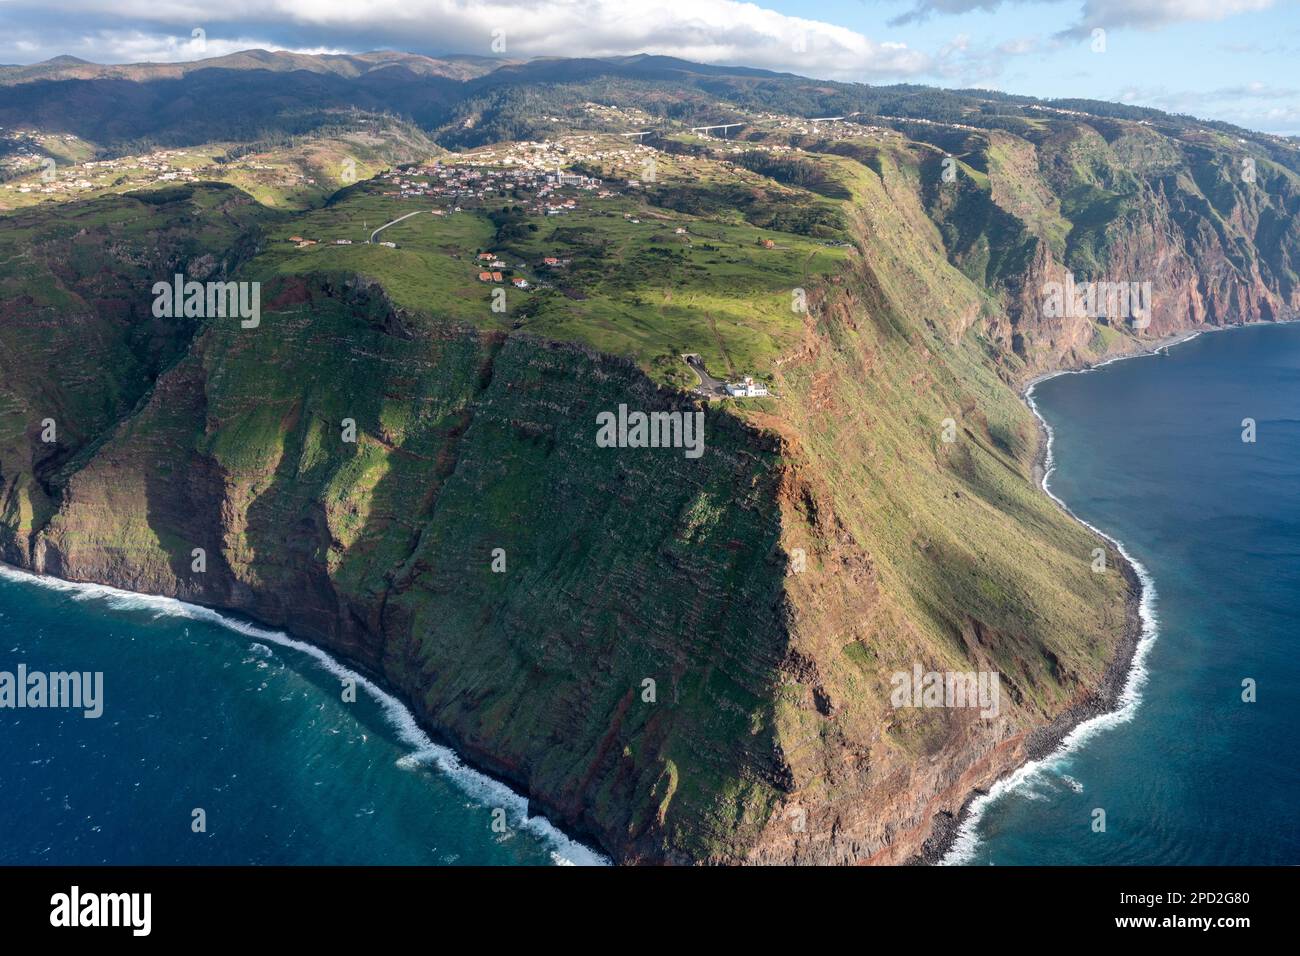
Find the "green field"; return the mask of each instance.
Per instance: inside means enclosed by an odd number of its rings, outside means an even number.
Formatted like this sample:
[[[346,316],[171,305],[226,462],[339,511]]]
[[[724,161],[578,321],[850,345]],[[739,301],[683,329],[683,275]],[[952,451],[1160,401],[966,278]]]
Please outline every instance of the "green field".
[[[715,375],[768,374],[775,359],[793,346],[802,334],[803,316],[792,309],[794,291],[836,271],[849,253],[820,239],[754,226],[737,214],[695,215],[655,206],[643,191],[625,190],[604,200],[577,190],[578,210],[555,216],[508,212],[522,205],[513,196],[490,197],[443,216],[432,215],[432,208],[447,209],[447,201],[384,196],[382,187],[373,181],[348,189],[327,207],[277,221],[269,232],[266,251],[249,266],[248,274],[265,282],[277,275],[356,274],[380,283],[395,305],[431,321],[448,321],[484,329],[513,329],[561,341],[576,341],[609,353],[632,358],[661,380],[686,385],[695,381],[677,358],[684,352],[699,352]],[[506,263],[503,284],[479,282],[478,252],[491,251]],[[366,242],[377,226],[419,210],[418,214],[384,230],[378,239],[397,243],[395,249]],[[493,288],[505,287],[505,311],[493,311]],[[289,236],[315,239],[319,244],[299,249]],[[516,275],[530,282],[528,291],[509,286]],[[544,257],[570,260],[562,267],[543,266]]]

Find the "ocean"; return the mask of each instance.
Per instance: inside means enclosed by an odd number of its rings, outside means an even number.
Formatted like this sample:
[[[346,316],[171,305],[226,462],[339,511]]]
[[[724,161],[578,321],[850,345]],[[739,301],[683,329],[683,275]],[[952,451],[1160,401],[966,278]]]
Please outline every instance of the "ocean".
[[[0,673],[103,672],[102,716],[86,717],[83,709],[0,709],[0,864],[281,864],[534,865],[602,863],[604,858],[562,834],[505,786],[464,766],[451,751],[430,741],[400,702],[319,650],[244,621],[175,600],[43,579],[0,566]],[[356,678],[355,702],[344,701],[343,679]]]
[[[1096,864],[1207,865],[1299,864],[1300,847],[1293,797],[1300,787],[1300,408],[1300,325],[1253,326],[1197,336],[1159,355],[1115,361],[1085,373],[1061,375],[1036,385],[1030,397],[1053,433],[1047,488],[1078,517],[1120,542],[1147,581],[1144,634],[1121,708],[1078,729],[1053,756],[1026,768],[978,800],[946,862],[977,865]]]
[[[1157,357],[1136,358],[1039,383],[1031,397],[1053,433],[1049,490],[1081,518],[1119,541],[1147,578],[1146,629],[1121,710],[1080,727],[1057,754],[1018,773],[978,802],[947,862],[976,864],[1298,864],[1300,853],[1293,803],[1300,782],[1300,414],[1300,324],[1204,334]],[[559,832],[507,788],[463,766],[452,752],[429,741],[400,703],[361,679],[355,704],[341,700],[346,669],[323,653],[268,629],[177,601],[42,579],[0,566],[0,670],[104,672],[103,716],[89,720],[76,710],[0,708],[0,864],[599,864],[604,858]],[[1242,442],[1243,418],[1255,421],[1255,442]],[[1254,682],[1255,701],[1243,701],[1243,682]]]

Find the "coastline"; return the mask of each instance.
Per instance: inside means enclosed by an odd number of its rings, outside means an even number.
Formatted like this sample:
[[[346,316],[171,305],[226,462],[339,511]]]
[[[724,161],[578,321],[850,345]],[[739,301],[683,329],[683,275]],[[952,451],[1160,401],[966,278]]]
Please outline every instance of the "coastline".
[[[548,847],[555,862],[560,865],[610,865],[603,851],[584,843],[563,831],[542,813],[530,813],[532,802],[508,783],[471,764],[465,756],[447,744],[436,741],[421,724],[412,708],[375,674],[312,643],[292,637],[289,633],[234,614],[168,596],[135,592],[100,583],[71,581],[0,562],[0,579],[103,600],[114,610],[150,609],[156,613],[185,620],[197,620],[216,625],[252,641],[265,642],[302,653],[336,677],[353,679],[379,706],[399,741],[413,749],[398,762],[405,767],[433,766],[469,798],[485,806],[505,808],[512,824],[533,834]]]
[[[1290,317],[1202,327],[1173,333],[1156,340],[1148,346],[1131,352],[1123,352],[1111,355],[1093,364],[1080,367],[1062,368],[1038,374],[1025,381],[1020,389],[1020,394],[1040,421],[1039,447],[1035,463],[1035,470],[1047,453],[1042,442],[1042,428],[1046,425],[1032,405],[1031,394],[1038,384],[1063,375],[1074,374],[1084,374],[1117,362],[1156,355],[1203,335],[1259,326],[1277,326],[1300,323],[1300,312]],[[1035,477],[1041,484],[1041,479],[1036,470]]]
[[[1292,319],[1189,330],[1154,341],[1150,348],[1109,357],[1095,364],[1046,372],[1027,381],[1020,393],[1037,422],[1037,442],[1031,470],[1035,482],[1071,518],[1110,544],[1117,555],[1116,566],[1129,584],[1124,629],[1096,687],[1049,723],[1016,736],[1017,758],[992,783],[966,792],[956,815],[946,811],[934,817],[920,856],[911,861],[929,864],[962,863],[961,854],[977,843],[974,832],[985,806],[1072,751],[1097,730],[1132,719],[1145,678],[1142,660],[1157,635],[1154,611],[1155,590],[1145,568],[1129,554],[1122,542],[1075,515],[1051,490],[1053,433],[1032,398],[1037,385],[1062,375],[1083,374],[1121,360],[1158,354],[1208,331],[1224,331],[1249,325],[1289,324],[1300,320]],[[563,833],[541,813],[529,816],[529,800],[504,777],[486,768],[483,756],[431,738],[432,729],[422,726],[413,709],[378,676],[354,662],[260,623],[248,623],[223,611],[166,596],[138,593],[91,582],[71,582],[0,563],[0,578],[9,570],[50,586],[111,592],[120,596],[184,608],[181,614],[212,621],[243,635],[280,644],[311,655],[333,673],[334,666],[356,675],[388,714],[392,705],[401,715],[389,717],[402,740],[410,744],[405,727],[409,721],[423,740],[403,760],[415,764],[434,763],[444,772],[469,775],[504,793],[513,821],[518,801],[522,823],[531,829],[547,827],[568,844],[606,864],[603,850],[588,835]]]
[[[958,813],[937,824],[925,845],[920,862],[929,865],[961,865],[968,861],[980,841],[975,831],[986,807],[999,797],[1022,784],[1090,738],[1093,733],[1133,718],[1147,674],[1141,663],[1158,635],[1154,584],[1147,570],[1129,553],[1121,541],[1079,517],[1050,488],[1049,481],[1054,468],[1052,449],[1054,433],[1034,402],[1033,391],[1041,383],[1064,375],[1084,374],[1118,361],[1154,356],[1209,331],[1222,331],[1249,325],[1276,324],[1298,321],[1294,319],[1224,326],[1179,332],[1156,341],[1149,349],[1116,355],[1086,367],[1060,369],[1034,376],[1026,382],[1019,393],[1036,419],[1038,440],[1032,470],[1034,481],[1068,516],[1108,543],[1119,557],[1118,568],[1130,586],[1125,609],[1124,632],[1095,690],[1087,698],[1062,712],[1048,724],[1030,732],[1025,743],[1025,757],[1016,767],[1002,775],[988,789],[978,788],[966,795]]]

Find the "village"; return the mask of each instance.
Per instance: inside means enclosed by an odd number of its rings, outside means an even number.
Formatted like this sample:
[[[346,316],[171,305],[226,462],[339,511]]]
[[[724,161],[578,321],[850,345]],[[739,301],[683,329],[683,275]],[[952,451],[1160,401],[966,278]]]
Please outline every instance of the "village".
[[[616,194],[596,178],[538,165],[522,165],[515,169],[510,162],[500,166],[475,163],[435,163],[428,165],[388,171],[377,178],[388,187],[381,194],[402,199],[441,199],[447,202],[446,208],[434,207],[433,215],[444,215],[462,211],[466,205],[487,200],[504,192],[512,198],[529,200],[529,211],[544,215],[562,215],[577,209],[577,197],[560,195],[560,190],[569,187],[593,194],[598,198],[608,198]]]
[[[214,147],[187,149],[156,149],[146,153],[73,162],[54,159],[49,154],[92,154],[93,147],[72,134],[40,135],[24,130],[7,130],[0,126],[0,141],[8,145],[10,152],[0,159],[0,181],[0,197],[7,193],[13,201],[22,195],[29,202],[39,198],[61,200],[92,197],[105,192],[227,179],[240,174],[275,174],[282,188],[315,187],[316,179],[299,170],[275,166],[249,158],[227,163],[218,162],[219,150]]]
[[[364,186],[371,194],[421,207],[403,215],[396,210],[368,234],[320,237],[304,231],[285,237],[298,251],[322,246],[399,248],[399,240],[385,238],[386,229],[419,214],[442,218],[468,212],[480,214],[506,203],[515,215],[545,218],[569,216],[602,201],[641,191],[656,182],[656,169],[666,155],[623,134],[581,133],[550,140],[512,142],[399,166],[380,172]],[[89,160],[65,166],[53,165],[40,154],[49,144],[23,141],[4,161],[4,170],[23,178],[0,187],[50,197],[110,188],[191,183],[210,178],[217,163],[210,153],[162,148],[140,155]],[[529,293],[550,289],[572,260],[559,252],[525,257],[488,249],[475,251],[469,274],[485,286],[505,286]],[[746,375],[737,381],[711,380],[707,398],[760,398],[770,395],[767,386]],[[715,143],[716,152],[733,153],[746,149],[777,153],[803,151],[780,143]],[[671,234],[690,245],[689,223],[672,224]],[[624,222],[640,227],[645,212],[621,211]],[[239,163],[250,168],[273,169],[251,157]],[[729,159],[717,157],[723,169],[738,169]],[[777,248],[771,237],[757,240],[766,249]]]
[[[429,215],[440,218],[510,208],[513,214],[543,218],[570,215],[599,202],[634,193],[655,181],[655,165],[664,158],[658,150],[607,134],[571,135],[558,140],[516,142],[387,170],[374,177],[372,188],[378,196],[420,206],[412,212],[396,216],[371,232],[368,239],[343,237],[323,240],[294,234],[287,239],[299,248],[323,245],[349,246],[366,243],[391,249],[401,248],[397,241],[380,239],[385,230],[414,216]],[[573,260],[559,253],[536,255],[536,262],[498,248],[477,249],[467,268],[478,283],[530,292],[549,289]],[[749,374],[728,382],[703,374],[697,392],[708,400],[768,397],[770,388]],[[692,242],[688,222],[673,223],[670,234],[688,245]],[[623,210],[620,217],[630,225],[641,225],[643,213]],[[789,146],[755,144],[753,148],[776,152],[791,151]],[[764,236],[757,244],[767,249],[777,248],[773,239]],[[722,168],[737,168],[724,158]]]
[[[156,184],[163,185],[178,181],[197,182],[199,168],[212,162],[209,157],[182,150],[157,150],[148,154],[70,163],[61,163],[47,156],[51,145],[28,131],[7,131],[0,127],[0,136],[17,145],[11,154],[0,161],[5,172],[18,181],[3,184],[3,188],[23,194],[33,193],[49,196],[70,195],[130,182],[131,186]],[[72,134],[62,134],[57,145],[70,151],[76,150],[79,142]],[[29,178],[34,174],[39,174],[35,182]]]

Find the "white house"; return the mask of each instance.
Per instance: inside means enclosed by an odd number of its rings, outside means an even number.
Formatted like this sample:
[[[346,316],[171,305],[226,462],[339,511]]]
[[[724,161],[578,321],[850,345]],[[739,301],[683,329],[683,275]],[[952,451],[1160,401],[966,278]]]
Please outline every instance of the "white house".
[[[766,386],[756,381],[750,376],[746,376],[740,383],[727,383],[725,387],[728,394],[734,397],[760,397],[767,396],[769,392]]]

